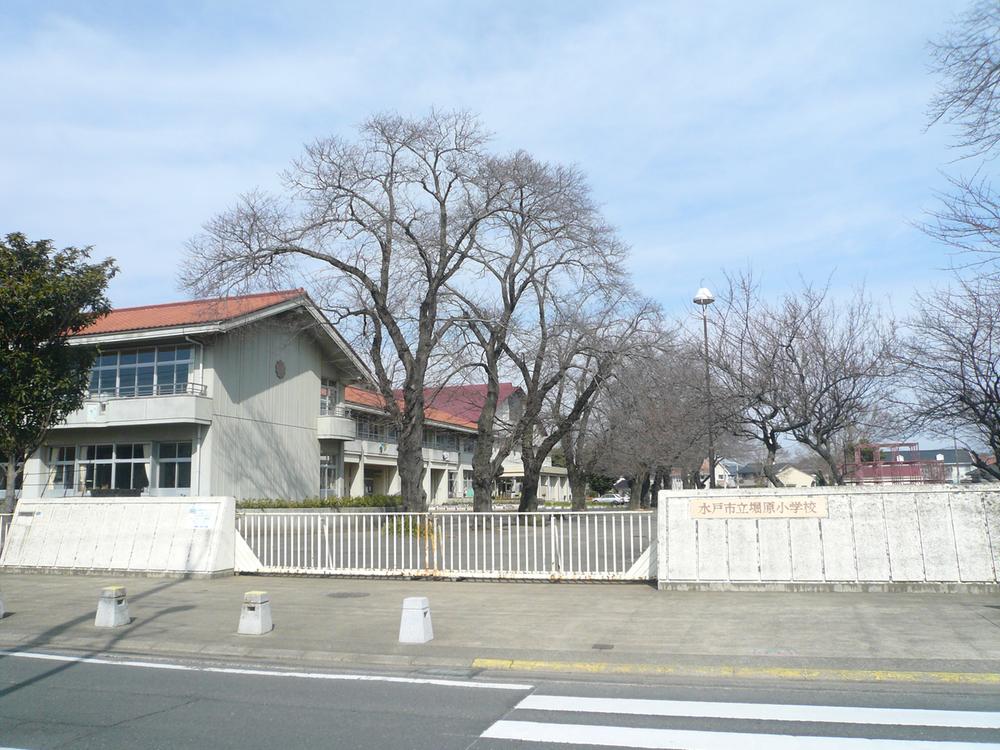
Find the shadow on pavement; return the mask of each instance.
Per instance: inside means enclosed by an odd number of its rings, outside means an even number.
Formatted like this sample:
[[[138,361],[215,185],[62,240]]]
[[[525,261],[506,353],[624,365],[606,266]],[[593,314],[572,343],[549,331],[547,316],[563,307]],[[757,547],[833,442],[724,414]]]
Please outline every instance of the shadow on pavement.
[[[140,630],[143,626],[153,622],[163,616],[194,609],[193,604],[166,608],[147,618],[131,618],[129,625],[107,630],[112,639],[100,647],[74,655],[83,658],[93,657],[110,649],[128,635]],[[45,648],[53,639],[74,627],[94,620],[96,609],[96,604],[94,609],[50,628],[18,647],[18,650],[27,651]],[[81,662],[60,662],[56,667],[26,680],[0,690],[0,698],[49,678],[78,665]],[[182,582],[184,577],[164,582],[142,593],[128,597],[129,601],[140,601],[152,595],[165,591]],[[0,651],[0,660],[12,658],[8,652]]]

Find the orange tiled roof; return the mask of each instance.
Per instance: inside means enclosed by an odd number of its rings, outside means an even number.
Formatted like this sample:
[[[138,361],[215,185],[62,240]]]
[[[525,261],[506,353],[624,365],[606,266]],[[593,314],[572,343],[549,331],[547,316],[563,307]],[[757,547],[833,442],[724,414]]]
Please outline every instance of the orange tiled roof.
[[[78,336],[220,322],[258,311],[305,294],[304,290],[296,289],[222,298],[198,300],[116,309],[77,334]]]
[[[345,402],[384,410],[384,399],[379,393],[354,386],[345,386]],[[476,422],[428,405],[425,408],[425,418],[433,421],[476,430]],[[402,399],[396,400],[402,405]]]

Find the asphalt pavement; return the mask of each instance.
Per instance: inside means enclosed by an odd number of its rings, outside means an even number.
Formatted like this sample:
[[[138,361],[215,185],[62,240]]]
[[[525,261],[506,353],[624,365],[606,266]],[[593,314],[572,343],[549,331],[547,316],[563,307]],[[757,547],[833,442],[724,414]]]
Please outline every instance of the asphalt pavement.
[[[236,659],[327,667],[338,665],[461,668],[508,674],[614,675],[664,679],[693,678],[925,682],[987,685],[1000,691],[1000,598],[993,595],[877,593],[693,592],[660,591],[642,584],[571,584],[241,576],[207,580],[28,575],[2,575],[0,588],[8,613],[0,623],[0,648],[99,654]],[[429,597],[435,638],[428,644],[410,645],[397,643],[402,600],[410,595]],[[275,629],[265,636],[236,635],[243,592],[252,588],[270,591]],[[128,589],[131,624],[110,630],[94,628],[94,615],[101,587],[122,582]]]
[[[610,684],[597,681],[513,681],[457,670],[413,669],[405,675],[359,670],[349,671],[273,669],[200,660],[171,661],[8,653],[0,657],[0,737],[5,746],[27,750],[130,750],[134,748],[292,749],[323,747],[392,750],[504,750],[563,747],[675,748],[704,750],[736,747],[775,750],[902,750],[981,750],[1000,747],[1000,713],[995,693],[967,687],[890,689],[887,685],[856,686],[767,684],[750,687]]]

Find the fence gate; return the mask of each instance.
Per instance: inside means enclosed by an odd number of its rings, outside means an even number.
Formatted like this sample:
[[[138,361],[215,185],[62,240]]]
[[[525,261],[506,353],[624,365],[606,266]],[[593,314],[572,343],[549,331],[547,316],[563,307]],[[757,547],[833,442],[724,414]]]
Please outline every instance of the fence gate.
[[[237,530],[247,545],[237,557],[237,572],[251,572],[359,576],[422,576],[477,579],[622,581],[655,579],[655,517],[651,511],[619,511],[510,513],[439,512],[427,513],[393,513],[273,511],[242,511],[237,514]]]

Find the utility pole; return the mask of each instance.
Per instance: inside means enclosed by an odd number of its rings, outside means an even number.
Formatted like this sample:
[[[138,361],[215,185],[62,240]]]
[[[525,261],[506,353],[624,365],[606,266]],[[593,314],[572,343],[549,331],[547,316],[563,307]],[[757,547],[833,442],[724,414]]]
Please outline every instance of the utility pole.
[[[707,309],[715,300],[711,292],[707,288],[703,287],[697,291],[693,301],[702,307],[705,365],[706,401],[706,417],[708,432],[708,461],[709,483],[710,490],[716,488],[713,414],[710,381],[710,360],[708,340],[707,317]]]

